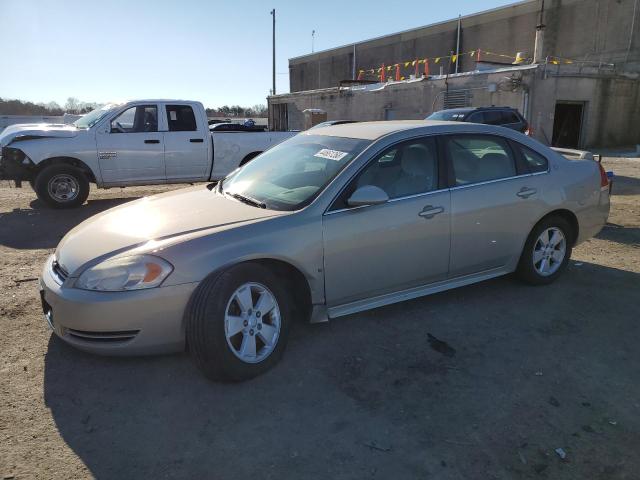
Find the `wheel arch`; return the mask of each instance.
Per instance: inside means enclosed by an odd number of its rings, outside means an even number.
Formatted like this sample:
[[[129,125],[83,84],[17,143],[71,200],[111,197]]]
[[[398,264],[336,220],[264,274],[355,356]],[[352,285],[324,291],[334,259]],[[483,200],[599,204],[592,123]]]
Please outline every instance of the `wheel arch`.
[[[42,170],[51,165],[58,164],[64,164],[71,165],[81,170],[86,176],[89,181],[93,183],[98,183],[95,175],[91,168],[83,161],[73,157],[57,156],[59,157],[51,157],[44,160],[40,162],[36,165],[36,169],[35,173],[36,177]]]
[[[572,229],[572,233],[571,244],[573,247],[575,245],[579,236],[579,224],[577,216],[571,211],[567,209],[556,209],[546,214],[542,217],[532,226],[531,231],[541,222],[548,218],[553,217],[559,217],[564,219],[570,225]]]
[[[292,293],[295,307],[297,314],[306,321],[310,319],[313,302],[312,303],[311,288],[307,278],[302,271],[290,263],[280,259],[270,258],[257,258],[240,263],[252,263],[260,265],[275,273],[279,278],[283,278],[288,285]]]
[[[298,317],[302,318],[306,321],[310,320],[313,307],[313,299],[311,291],[311,286],[306,276],[300,269],[289,262],[281,259],[269,257],[258,257],[256,258],[247,258],[221,266],[210,273],[207,277],[217,276],[231,268],[239,265],[250,264],[254,264],[262,266],[272,272],[280,279],[284,279],[287,285],[288,289],[293,295],[294,306]]]

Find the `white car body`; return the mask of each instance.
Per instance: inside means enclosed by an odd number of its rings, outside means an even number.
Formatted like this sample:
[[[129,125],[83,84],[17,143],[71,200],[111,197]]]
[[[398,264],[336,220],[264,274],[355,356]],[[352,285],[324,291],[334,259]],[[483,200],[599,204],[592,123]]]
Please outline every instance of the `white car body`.
[[[185,183],[221,179],[242,164],[268,148],[292,136],[296,132],[210,132],[205,109],[200,102],[176,100],[159,99],[155,100],[139,100],[107,106],[105,115],[96,123],[88,128],[78,128],[74,125],[54,124],[25,124],[8,126],[0,135],[0,146],[2,153],[0,160],[0,178],[12,180],[34,180],[40,168],[53,162],[68,162],[82,169],[91,181],[101,188],[170,183]],[[157,131],[139,132],[113,132],[111,123],[129,108],[137,106],[155,106],[157,110]],[[190,107],[193,111],[197,128],[190,131],[170,131],[167,106]],[[9,152],[19,159],[16,165],[9,165]]]

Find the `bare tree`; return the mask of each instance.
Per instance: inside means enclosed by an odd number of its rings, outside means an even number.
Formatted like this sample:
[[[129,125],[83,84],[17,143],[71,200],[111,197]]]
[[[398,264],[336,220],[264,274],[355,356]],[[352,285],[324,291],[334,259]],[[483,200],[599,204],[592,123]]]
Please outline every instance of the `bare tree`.
[[[65,107],[66,112],[74,114],[78,113],[80,109],[80,103],[78,99],[74,97],[69,97],[66,102]]]

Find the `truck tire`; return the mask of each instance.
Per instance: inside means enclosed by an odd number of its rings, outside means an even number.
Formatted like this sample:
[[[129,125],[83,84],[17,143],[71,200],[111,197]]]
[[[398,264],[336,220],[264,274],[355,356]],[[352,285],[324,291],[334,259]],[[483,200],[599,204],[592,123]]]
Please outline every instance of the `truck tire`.
[[[84,173],[79,169],[71,165],[65,164],[55,164],[47,167],[40,171],[36,177],[34,183],[34,189],[39,199],[51,207],[58,209],[74,208],[83,204],[86,200],[89,194],[89,182]]]
[[[192,296],[185,312],[186,338],[189,352],[196,364],[206,377],[215,381],[238,382],[252,378],[265,372],[276,364],[281,357],[286,345],[290,323],[292,300],[285,286],[271,271],[260,265],[251,263],[244,263],[230,267],[225,271],[213,273],[200,284]]]

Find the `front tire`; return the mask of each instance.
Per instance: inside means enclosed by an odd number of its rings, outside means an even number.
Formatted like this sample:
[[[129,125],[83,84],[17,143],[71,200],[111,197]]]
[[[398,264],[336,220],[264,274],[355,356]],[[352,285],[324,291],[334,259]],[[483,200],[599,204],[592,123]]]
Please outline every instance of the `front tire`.
[[[542,220],[534,227],[525,244],[516,273],[521,280],[532,285],[548,285],[557,279],[567,267],[572,251],[572,241],[574,232],[568,222],[561,217],[554,216]]]
[[[213,274],[204,280],[194,293],[185,312],[186,338],[190,353],[195,362],[208,379],[225,381],[243,381],[262,374],[274,366],[280,360],[286,345],[290,322],[292,300],[287,291],[272,272],[259,264],[247,263],[234,266],[223,272]]]
[[[83,204],[89,196],[89,182],[84,173],[79,169],[71,165],[65,164],[54,164],[43,169],[36,177],[33,186],[38,198],[49,206],[58,209],[74,208]]]

